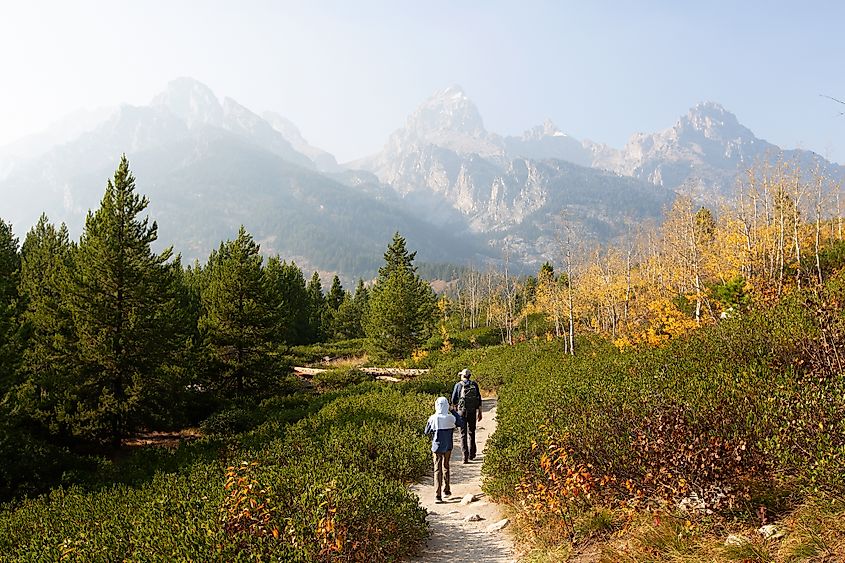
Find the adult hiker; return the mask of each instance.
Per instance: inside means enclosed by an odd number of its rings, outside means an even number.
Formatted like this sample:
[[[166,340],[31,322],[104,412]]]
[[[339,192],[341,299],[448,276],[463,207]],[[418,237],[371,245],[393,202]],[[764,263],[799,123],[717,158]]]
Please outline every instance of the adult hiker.
[[[479,385],[471,379],[471,373],[469,369],[464,369],[458,374],[462,379],[454,385],[451,401],[465,422],[460,428],[461,440],[464,464],[476,458],[476,446],[475,435],[477,422],[482,420],[482,402]]]
[[[460,415],[454,412],[450,412],[449,403],[446,397],[438,397],[435,402],[435,413],[429,417],[424,431],[425,435],[432,435],[432,449],[434,464],[436,495],[436,502],[442,502],[441,492],[447,496],[451,496],[450,485],[450,459],[453,446],[453,433],[455,426],[464,423]]]

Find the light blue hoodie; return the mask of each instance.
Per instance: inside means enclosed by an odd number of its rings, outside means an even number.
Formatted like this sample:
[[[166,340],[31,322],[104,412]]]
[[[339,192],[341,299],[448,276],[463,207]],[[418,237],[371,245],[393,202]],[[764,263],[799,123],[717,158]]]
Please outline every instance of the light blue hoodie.
[[[431,415],[427,422],[424,433],[427,435],[433,435],[432,446],[432,452],[437,453],[444,453],[453,449],[453,432],[456,424],[460,424],[459,415],[449,412],[449,403],[447,398],[443,397],[438,397],[435,402],[435,414]]]

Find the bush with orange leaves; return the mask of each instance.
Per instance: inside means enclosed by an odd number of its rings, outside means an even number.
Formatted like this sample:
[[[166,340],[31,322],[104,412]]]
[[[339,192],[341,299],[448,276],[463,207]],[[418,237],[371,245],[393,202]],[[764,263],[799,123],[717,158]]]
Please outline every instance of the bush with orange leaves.
[[[319,519],[315,531],[315,536],[319,544],[319,551],[318,556],[321,561],[330,561],[338,559],[343,555],[348,529],[337,521],[337,506],[335,497],[336,489],[336,482],[332,481],[327,486],[325,490],[326,499],[320,504],[320,511],[325,514]]]
[[[555,530],[558,535],[562,531],[571,541],[575,535],[575,516],[582,512],[606,494],[605,486],[615,479],[608,476],[597,477],[592,464],[578,463],[572,458],[571,449],[565,445],[568,440],[568,435],[559,440],[554,440],[546,446],[539,459],[539,471],[528,475],[517,486],[524,517],[532,521],[533,527],[538,530],[547,529]],[[534,441],[531,448],[535,452],[543,447]]]
[[[267,498],[267,491],[260,486],[254,475],[258,466],[257,462],[242,462],[241,465],[227,467],[226,473],[225,488],[228,493],[220,510],[222,519],[223,529],[230,534],[245,534],[255,537],[279,536],[279,528],[273,524],[273,510],[269,505]]]

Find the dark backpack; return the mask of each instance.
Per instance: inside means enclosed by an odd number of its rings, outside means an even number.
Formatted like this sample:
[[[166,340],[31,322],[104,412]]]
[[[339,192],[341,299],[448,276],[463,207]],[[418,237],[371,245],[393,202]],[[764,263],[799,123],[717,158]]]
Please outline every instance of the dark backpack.
[[[479,389],[476,383],[472,381],[467,381],[462,383],[462,387],[458,406],[460,410],[473,411],[479,408],[481,403],[481,399]]]

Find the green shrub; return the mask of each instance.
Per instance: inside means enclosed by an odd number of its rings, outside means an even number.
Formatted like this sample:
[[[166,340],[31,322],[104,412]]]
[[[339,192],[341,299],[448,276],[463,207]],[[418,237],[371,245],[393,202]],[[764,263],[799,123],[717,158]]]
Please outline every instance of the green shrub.
[[[348,369],[333,369],[318,373],[314,376],[312,381],[320,391],[336,390],[368,381],[374,380],[373,376],[354,368]]]
[[[21,495],[39,493],[60,482],[64,477],[88,470],[97,465],[90,459],[73,453],[67,449],[49,443],[38,438],[25,429],[0,422],[0,490],[0,500],[12,498]]]
[[[223,436],[232,435],[243,432],[252,428],[257,425],[259,421],[254,413],[244,408],[234,407],[214,414],[210,416],[200,424],[200,429],[205,435],[212,436]]]
[[[427,535],[425,512],[406,486],[430,469],[429,440],[420,434],[432,405],[432,398],[369,382],[311,398],[301,394],[267,399],[252,411],[232,408],[207,421],[207,431],[223,434],[240,425],[262,424],[247,432],[228,437],[224,447],[207,439],[172,450],[146,450],[101,471],[102,484],[124,471],[124,484],[61,487],[40,498],[26,499],[0,507],[0,551],[7,560],[245,561],[278,560],[302,562],[352,560],[396,561],[415,552]]]

